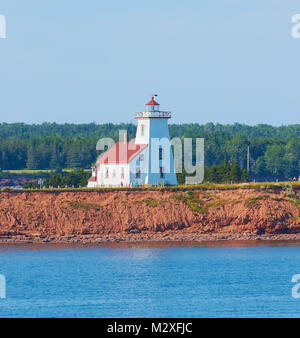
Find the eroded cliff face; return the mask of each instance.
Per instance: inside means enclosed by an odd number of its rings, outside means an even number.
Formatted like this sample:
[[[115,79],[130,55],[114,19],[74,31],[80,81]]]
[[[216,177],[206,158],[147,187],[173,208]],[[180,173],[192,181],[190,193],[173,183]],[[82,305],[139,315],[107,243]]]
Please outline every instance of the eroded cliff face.
[[[56,236],[97,234],[101,235],[142,233],[149,234],[164,234],[170,232],[195,233],[250,233],[259,234],[300,233],[299,191],[294,191],[292,195],[287,195],[280,189],[276,191],[270,190],[259,191],[252,189],[237,189],[233,190],[210,190],[189,192],[151,191],[116,191],[106,192],[102,191],[79,192],[0,192],[0,236],[26,235],[35,236]]]

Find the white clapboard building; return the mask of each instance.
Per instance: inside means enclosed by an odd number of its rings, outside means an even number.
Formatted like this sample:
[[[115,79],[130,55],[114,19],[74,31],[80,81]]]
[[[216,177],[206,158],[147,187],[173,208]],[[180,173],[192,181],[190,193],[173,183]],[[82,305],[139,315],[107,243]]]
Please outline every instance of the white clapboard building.
[[[95,164],[92,168],[92,175],[88,182],[88,187],[117,186],[158,185],[177,185],[177,180],[174,165],[174,161],[169,136],[168,121],[171,117],[171,112],[160,111],[159,105],[153,98],[146,105],[145,111],[141,112],[135,113],[135,118],[138,122],[136,136],[135,140],[129,141],[126,133],[124,139],[114,145],[100,156]]]

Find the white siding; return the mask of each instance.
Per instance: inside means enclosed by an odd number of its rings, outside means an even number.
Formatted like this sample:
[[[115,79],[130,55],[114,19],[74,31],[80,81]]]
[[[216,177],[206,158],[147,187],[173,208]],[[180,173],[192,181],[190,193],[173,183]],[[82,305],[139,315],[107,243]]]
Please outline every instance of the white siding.
[[[135,142],[137,144],[149,144],[150,126],[150,119],[138,119],[138,123],[136,135]],[[144,130],[144,134],[142,136],[142,129]],[[142,127],[143,125],[143,129]]]
[[[129,165],[125,163],[126,164],[102,164],[100,165],[100,169],[97,174],[97,185],[100,186],[119,186],[123,183],[123,186],[129,185]],[[123,168],[124,172],[124,178],[121,178],[122,170]],[[108,170],[109,177],[106,177],[106,171]]]
[[[169,135],[168,120],[167,118],[147,118],[143,119],[138,119],[137,133],[135,142],[138,144],[148,144],[147,155],[147,160],[146,162],[149,167],[145,170],[149,173],[143,178],[143,184],[164,184],[177,185],[177,179],[174,167],[174,161],[172,152],[169,141],[170,137]],[[159,142],[162,144],[164,157],[164,161],[159,161],[159,155],[157,146]],[[160,177],[159,168],[164,166],[166,171],[163,178]],[[144,136],[140,136],[141,125],[145,125],[145,132]],[[135,180],[135,175],[131,175],[131,181]],[[167,156],[168,152],[171,155]],[[152,158],[153,155],[156,158]],[[167,159],[168,163],[165,163]]]
[[[136,185],[137,184],[139,185],[144,184],[148,184],[148,147],[144,149],[130,162],[130,181],[132,185]],[[140,168],[141,173],[139,178],[136,177],[136,168]],[[140,160],[140,156],[143,156],[143,160]]]

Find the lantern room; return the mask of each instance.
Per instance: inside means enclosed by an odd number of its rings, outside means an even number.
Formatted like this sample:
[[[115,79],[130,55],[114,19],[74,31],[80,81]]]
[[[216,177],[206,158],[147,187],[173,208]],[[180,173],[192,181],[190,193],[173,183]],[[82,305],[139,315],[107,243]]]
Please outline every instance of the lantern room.
[[[150,101],[146,104],[146,108],[145,110],[146,112],[159,111],[159,103],[154,100],[154,96],[153,95],[151,101]]]

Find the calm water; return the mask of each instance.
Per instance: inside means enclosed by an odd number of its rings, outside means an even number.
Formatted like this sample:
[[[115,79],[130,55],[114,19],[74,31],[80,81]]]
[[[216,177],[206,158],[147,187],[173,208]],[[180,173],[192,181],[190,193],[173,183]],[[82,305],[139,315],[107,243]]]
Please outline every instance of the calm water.
[[[208,246],[188,247],[137,247],[91,248],[46,246],[38,247],[0,247],[0,274],[6,275],[6,299],[0,299],[0,317],[169,317],[300,317],[300,299],[294,299],[291,294],[292,284],[291,279],[294,274],[300,274],[300,245],[270,245],[231,247],[226,247]]]

